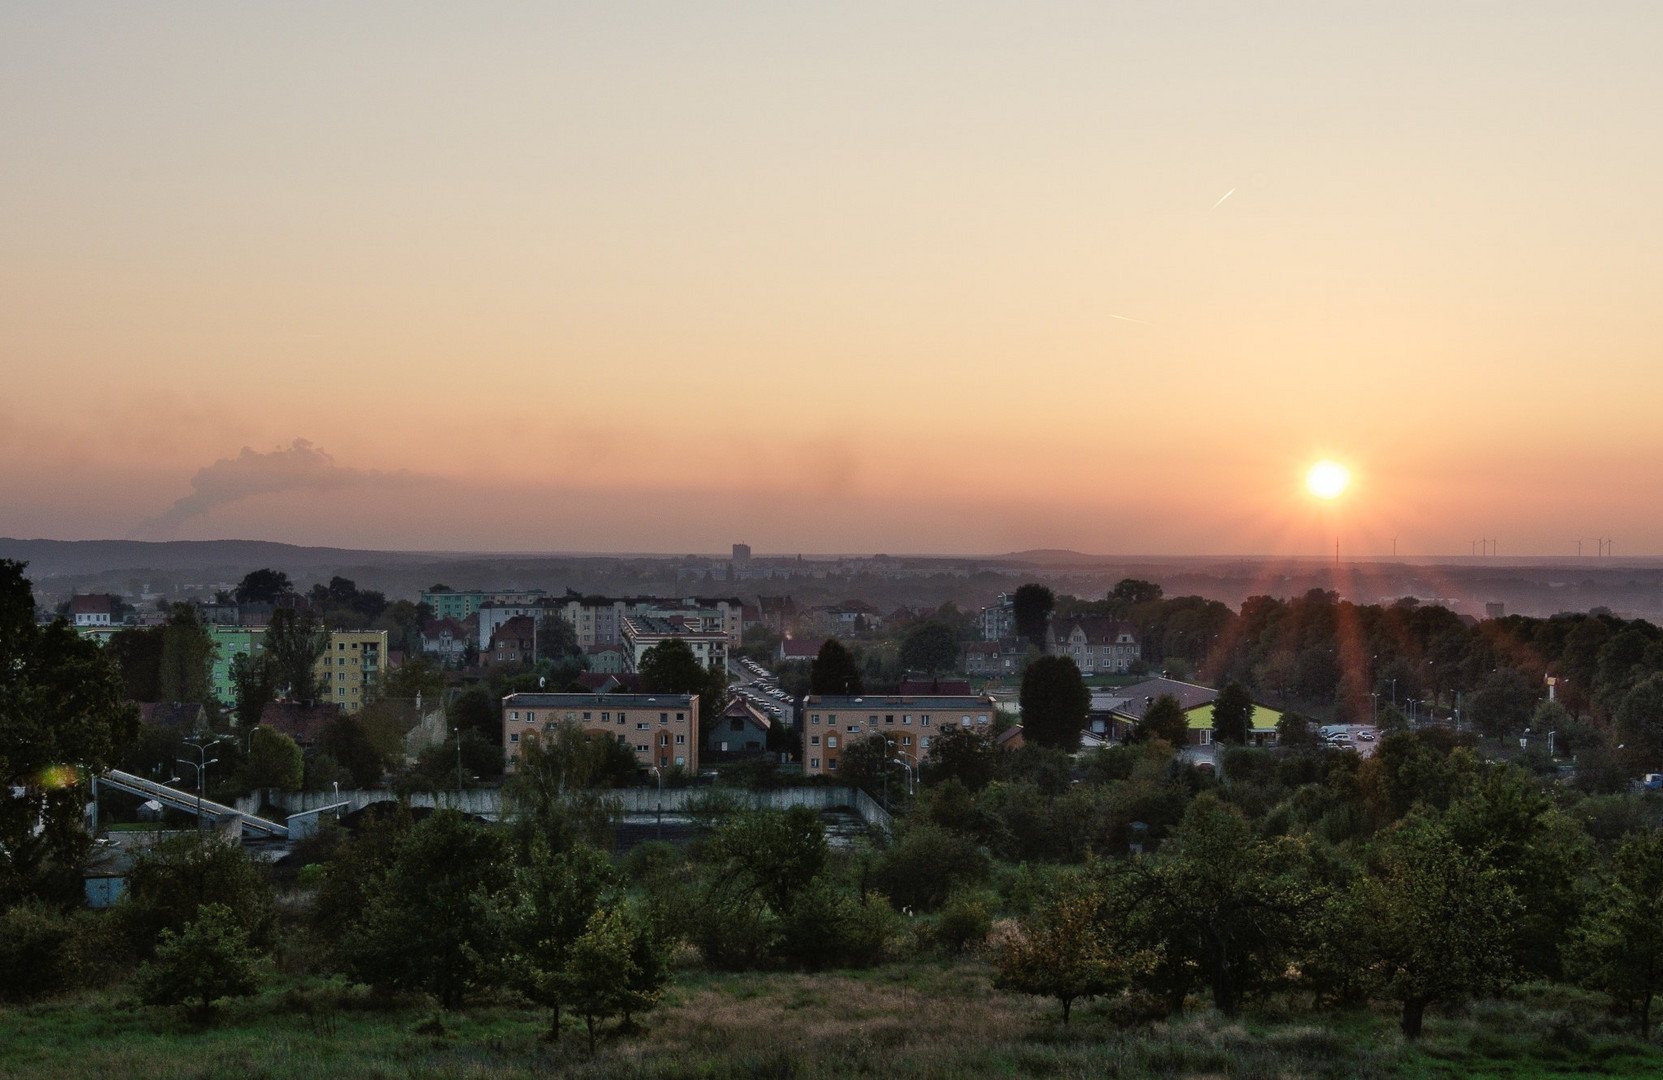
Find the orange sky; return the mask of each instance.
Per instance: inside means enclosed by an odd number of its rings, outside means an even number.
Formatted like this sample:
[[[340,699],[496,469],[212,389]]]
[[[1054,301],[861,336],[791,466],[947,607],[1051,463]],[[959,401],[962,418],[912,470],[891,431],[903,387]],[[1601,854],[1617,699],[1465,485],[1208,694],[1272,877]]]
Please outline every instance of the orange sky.
[[[10,5],[0,18],[0,536],[244,538],[407,548],[710,551],[744,539],[760,551],[993,552],[1043,546],[1101,552],[1322,554],[1339,534],[1356,553],[1464,554],[1475,537],[1496,537],[1500,554],[1574,554],[1576,538],[1616,537],[1619,555],[1663,554],[1663,211],[1660,207],[1663,9],[1654,4],[1162,4],[709,4]],[[1336,507],[1315,507],[1300,482],[1318,456],[1348,463],[1356,483]]]

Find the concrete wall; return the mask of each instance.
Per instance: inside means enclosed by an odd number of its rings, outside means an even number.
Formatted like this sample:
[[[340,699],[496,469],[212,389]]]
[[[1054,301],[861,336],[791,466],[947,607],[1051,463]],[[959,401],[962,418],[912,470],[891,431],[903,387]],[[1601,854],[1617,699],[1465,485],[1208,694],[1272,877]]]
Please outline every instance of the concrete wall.
[[[783,809],[799,805],[821,810],[852,807],[869,825],[889,831],[890,817],[877,802],[856,789],[836,787],[799,787],[761,792],[749,792],[737,789],[701,787],[695,788],[669,788],[662,790],[662,807],[666,812],[677,813],[718,791],[750,809]],[[341,790],[338,799],[334,792],[269,793],[268,801],[290,815],[332,806],[338,801],[347,804],[341,811],[346,814],[377,802],[397,801],[400,797],[389,790]],[[478,788],[458,792],[416,793],[407,798],[412,807],[459,807],[466,813],[489,818],[499,817],[502,805],[500,788]],[[660,807],[660,791],[655,787],[634,787],[613,790],[625,814],[655,813]],[[255,814],[262,802],[257,793],[236,801],[236,808],[247,814]]]

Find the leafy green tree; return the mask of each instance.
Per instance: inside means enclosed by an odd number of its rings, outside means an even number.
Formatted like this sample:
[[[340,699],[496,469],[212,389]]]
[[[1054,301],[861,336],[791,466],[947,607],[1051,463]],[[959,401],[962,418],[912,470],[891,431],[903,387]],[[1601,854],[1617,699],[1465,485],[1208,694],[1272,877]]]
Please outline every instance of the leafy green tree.
[[[204,904],[224,904],[255,946],[268,947],[274,940],[277,927],[275,902],[269,879],[238,844],[213,835],[202,837],[189,833],[137,851],[129,873],[127,891],[115,915],[132,946],[142,955],[152,950],[164,931],[180,932]]]
[[[1178,700],[1172,695],[1162,694],[1147,708],[1134,729],[1130,741],[1141,741],[1149,739],[1160,739],[1166,741],[1175,749],[1182,749],[1188,742],[1188,719]]]
[[[821,647],[810,668],[810,692],[815,695],[858,695],[865,692],[861,671],[854,655],[836,638],[829,638]]]
[[[1630,756],[1640,771],[1654,771],[1663,766],[1663,671],[1649,676],[1639,682],[1623,697],[1615,718],[1617,727],[1627,742]]]
[[[837,774],[842,781],[877,798],[886,795],[885,786],[889,785],[887,795],[892,797],[904,793],[905,779],[893,762],[896,755],[895,736],[884,733],[873,733],[866,736],[847,736],[851,741],[846,743],[838,760]]]
[[[1090,693],[1073,659],[1062,656],[1044,656],[1035,660],[1024,672],[1019,697],[1025,742],[1072,752],[1077,748],[1090,711]]]
[[[1278,745],[1292,749],[1310,748],[1319,745],[1320,739],[1310,720],[1297,712],[1288,711],[1281,714],[1277,722]]]
[[[956,890],[985,883],[991,872],[991,862],[970,837],[931,824],[919,823],[909,826],[902,835],[874,864],[869,884],[903,910],[924,912],[937,910]]]
[[[1168,965],[1188,963],[1209,982],[1215,1006],[1226,1015],[1236,1014],[1243,991],[1282,978],[1297,950],[1307,917],[1316,910],[1323,895],[1312,879],[1309,855],[1303,841],[1288,837],[1255,838],[1251,826],[1237,809],[1222,803],[1210,793],[1202,793],[1190,805],[1177,832],[1179,855],[1160,860],[1155,869],[1156,902],[1165,931],[1164,952]]]
[[[643,653],[639,666],[642,691],[650,693],[696,694],[704,689],[706,682],[706,671],[684,639],[670,638],[648,649]]]
[[[245,730],[253,728],[259,721],[265,707],[276,698],[277,671],[263,651],[251,653],[238,653],[231,658],[229,674],[233,692],[233,713],[238,726]]]
[[[1616,852],[1611,873],[1601,884],[1576,933],[1572,964],[1584,985],[1608,994],[1614,1004],[1635,1019],[1640,1038],[1650,1037],[1653,999],[1663,990],[1663,831],[1648,830],[1628,835]]]
[[[77,920],[54,906],[33,898],[0,911],[0,1001],[30,1001],[70,988],[82,980],[89,961]]]
[[[424,708],[437,705],[441,702],[446,683],[445,674],[432,658],[417,655],[407,659],[405,663],[389,672],[383,678],[380,697],[394,699],[414,699],[421,696]]]
[[[932,740],[923,767],[923,776],[927,783],[934,784],[953,779],[959,780],[971,793],[980,791],[997,776],[998,752],[990,735],[981,730],[959,726],[948,726],[939,730]]]
[[[460,756],[457,735],[453,734],[442,744],[430,745],[421,749],[415,771],[439,789],[452,788],[457,782],[459,760],[464,786],[473,786],[473,778],[492,779],[501,776],[504,770],[504,753],[502,747],[485,741],[473,729],[462,729],[460,736]]]
[[[329,648],[329,633],[310,612],[299,613],[293,608],[279,608],[274,611],[265,635],[264,649],[276,671],[276,684],[279,694],[298,701],[315,701],[319,696],[319,686],[314,667]]]
[[[147,627],[128,627],[113,633],[106,646],[106,653],[125,682],[128,699],[139,702],[155,702],[163,700],[161,686],[161,671],[164,628],[159,626]]]
[[[1361,953],[1364,984],[1375,995],[1402,1003],[1401,1028],[1406,1038],[1419,1039],[1426,1006],[1499,989],[1510,973],[1509,923],[1518,911],[1518,900],[1498,870],[1462,851],[1435,815],[1422,813],[1397,826],[1381,854],[1380,872],[1358,879],[1341,901],[1343,917],[1337,922],[1355,936]]]
[[[783,810],[764,809],[740,814],[718,829],[710,841],[708,863],[716,879],[732,883],[779,914],[789,909],[795,897],[823,869],[828,855],[824,825],[818,813],[809,808],[798,806]]]
[[[470,822],[454,810],[440,810],[414,828],[398,845],[396,856],[379,890],[373,895],[356,934],[345,943],[349,973],[378,987],[416,990],[434,994],[448,1010],[457,1007],[471,990],[494,980],[504,951],[504,894],[511,882],[511,859],[499,834]]]
[[[1251,696],[1245,687],[1232,680],[1220,692],[1213,705],[1212,712],[1215,740],[1234,745],[1244,745],[1249,737],[1254,706]]]
[[[584,1018],[590,1054],[594,1051],[598,1023],[611,1017],[645,1010],[657,1001],[669,974],[662,963],[641,963],[646,929],[623,909],[616,907],[592,914],[583,932],[572,944],[558,978],[559,995],[571,1010]]]
[[[1157,602],[1163,597],[1163,590],[1160,585],[1143,580],[1127,578],[1122,580],[1115,585],[1109,596],[1110,600],[1119,601],[1127,605],[1141,605]]]
[[[235,599],[239,604],[250,603],[273,603],[278,599],[293,592],[293,588],[286,573],[265,568],[249,572],[245,575],[235,590]]]
[[[515,773],[505,784],[504,796],[513,818],[542,840],[555,854],[567,851],[581,843],[599,847],[608,846],[621,813],[621,804],[610,790],[634,780],[638,767],[633,751],[610,739],[589,740],[575,724],[562,724],[550,732],[522,737]]]
[[[254,967],[256,952],[249,944],[246,931],[239,925],[230,908],[222,904],[207,904],[197,909],[195,917],[177,933],[164,929],[157,944],[154,957],[139,970],[137,982],[140,999],[149,1005],[174,1005],[194,1002],[197,1016],[206,1020],[214,1002],[225,998],[251,996],[259,988]]]
[[[1096,914],[1101,899],[1090,893],[1056,899],[1022,921],[1018,932],[1003,937],[995,955],[996,987],[1058,1000],[1064,1025],[1068,1025],[1074,1001],[1117,993],[1128,985],[1134,970],[1144,962],[1143,957],[1129,957],[1114,948]]]
[[[559,1038],[562,1005],[565,999],[564,970],[575,942],[582,936],[595,912],[620,902],[619,883],[613,866],[603,853],[583,843],[564,852],[554,853],[541,837],[535,837],[525,864],[516,872],[508,929],[512,952],[508,966],[515,983],[529,998],[552,1009],[550,1037]]]
[[[34,599],[21,562],[0,559],[0,908],[32,895],[65,903],[81,892],[80,870],[90,846],[83,817],[87,794],[85,771],[97,772],[114,765],[138,727],[138,711],[125,700],[124,683],[97,644],[81,638],[60,619],[46,627],[36,625]]]
[[[160,690],[165,701],[213,704],[211,692],[211,670],[215,646],[207,631],[198,621],[195,608],[188,604],[175,604],[163,628],[160,673]]]
[[[556,661],[579,658],[584,655],[584,651],[571,624],[560,615],[546,615],[539,621],[537,639],[537,659]]]
[[[954,670],[959,664],[959,637],[953,627],[944,621],[937,619],[930,619],[917,624],[908,631],[901,644],[899,657],[901,666],[909,670],[931,673]]]
[[[353,786],[361,789],[374,788],[384,773],[386,764],[356,717],[349,714],[342,714],[324,725],[317,738],[317,750],[328,756],[351,775]]]
[[[1511,668],[1504,668],[1485,675],[1466,700],[1466,713],[1481,730],[1492,736],[1515,733],[1525,727],[1538,698],[1536,683],[1528,675]]]
[[[1017,636],[1025,640],[1038,649],[1043,650],[1046,646],[1046,637],[1051,615],[1057,605],[1055,595],[1048,587],[1034,582],[1018,586],[1012,598],[1014,628]]]
[[[244,768],[244,782],[249,789],[273,789],[283,791],[298,791],[302,789],[304,777],[304,759],[300,747],[288,735],[263,727],[254,730],[250,739],[250,748]]]

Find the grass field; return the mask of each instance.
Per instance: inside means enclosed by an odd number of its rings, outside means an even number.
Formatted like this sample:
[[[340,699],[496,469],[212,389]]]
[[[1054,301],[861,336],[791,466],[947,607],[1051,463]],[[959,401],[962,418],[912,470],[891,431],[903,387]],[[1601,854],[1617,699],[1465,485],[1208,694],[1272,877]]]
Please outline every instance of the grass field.
[[[592,1058],[575,1024],[558,1044],[545,1040],[548,1014],[503,999],[440,1017],[421,1000],[377,1001],[364,990],[321,981],[274,981],[261,998],[221,1006],[215,1024],[202,1029],[170,1011],[134,1006],[120,988],[0,1011],[0,1076],[132,1078],[498,1078],[560,1075],[582,1078],[754,1078],[812,1080],[820,1078],[1147,1077],[1311,1078],[1663,1076],[1663,1048],[1622,1036],[1595,1001],[1554,987],[1430,1016],[1420,1046],[1404,1044],[1389,1013],[1364,1011],[1321,1016],[1261,1011],[1232,1021],[1200,1009],[1173,1023],[1117,1027],[1096,1007],[1077,1008],[1073,1024],[1061,1027],[1055,1004],[996,992],[982,964],[965,963],[893,965],[870,972],[828,974],[684,975],[634,1035],[608,1030]]]

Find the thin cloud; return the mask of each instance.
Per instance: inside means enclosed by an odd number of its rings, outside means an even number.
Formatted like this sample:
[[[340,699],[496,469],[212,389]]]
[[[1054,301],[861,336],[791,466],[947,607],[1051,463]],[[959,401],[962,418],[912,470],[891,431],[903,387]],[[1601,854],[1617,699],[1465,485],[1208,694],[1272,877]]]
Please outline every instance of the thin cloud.
[[[186,521],[256,496],[292,492],[324,493],[352,487],[410,481],[417,478],[405,471],[390,473],[339,465],[330,454],[305,439],[297,439],[288,447],[262,453],[245,446],[237,457],[221,459],[195,472],[190,481],[193,492],[177,500],[168,510],[138,526],[127,538],[171,538]]]
[[[1232,195],[1236,189],[1234,187],[1228,191],[1213,205],[1212,209],[1216,209],[1220,205]]]

